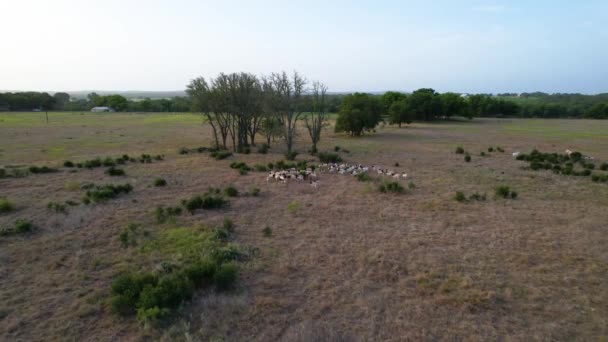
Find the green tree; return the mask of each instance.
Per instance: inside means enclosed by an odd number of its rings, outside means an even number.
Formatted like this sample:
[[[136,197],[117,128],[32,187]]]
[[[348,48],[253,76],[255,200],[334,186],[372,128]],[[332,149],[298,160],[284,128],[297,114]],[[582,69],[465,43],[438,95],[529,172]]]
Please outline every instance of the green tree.
[[[445,118],[449,118],[452,116],[469,116],[467,113],[467,105],[465,101],[459,94],[447,92],[440,95],[441,105],[441,113]]]
[[[410,124],[413,120],[414,117],[410,109],[407,97],[403,97],[402,99],[397,101],[393,102],[388,111],[389,116],[390,124],[398,124],[399,127],[401,127],[402,123]]]
[[[383,111],[382,105],[377,97],[368,94],[360,93],[356,93],[345,97],[342,103],[335,127],[335,132],[347,132],[352,136],[358,136],[362,135],[364,131],[369,131],[374,129],[382,120],[381,115]]]
[[[441,100],[438,93],[434,90],[429,88],[423,88],[415,91],[409,96],[408,103],[412,112],[417,120],[428,121],[434,120],[441,112]]]

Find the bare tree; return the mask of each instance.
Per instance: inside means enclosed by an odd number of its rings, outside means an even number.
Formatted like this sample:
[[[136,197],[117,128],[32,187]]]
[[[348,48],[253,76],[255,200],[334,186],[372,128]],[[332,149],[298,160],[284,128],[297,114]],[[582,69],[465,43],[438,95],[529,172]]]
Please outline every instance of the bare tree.
[[[204,77],[201,77],[191,80],[187,87],[187,93],[191,99],[194,112],[195,111],[199,111],[205,115],[213,130],[215,144],[215,148],[219,148],[218,131],[218,124],[211,113],[210,98],[210,91],[209,86]]]
[[[282,73],[273,73],[271,77],[277,97],[277,117],[283,128],[287,149],[286,155],[288,159],[292,159],[296,156],[293,152],[293,146],[296,133],[296,124],[303,112],[302,101],[306,79],[294,71],[293,75],[290,78],[284,70]]]
[[[317,145],[320,140],[322,128],[324,127],[328,118],[326,106],[326,100],[327,86],[321,82],[315,81],[313,85],[311,97],[312,107],[312,111],[309,115],[305,115],[304,118],[305,125],[309,133],[312,143],[311,153],[317,153]]]

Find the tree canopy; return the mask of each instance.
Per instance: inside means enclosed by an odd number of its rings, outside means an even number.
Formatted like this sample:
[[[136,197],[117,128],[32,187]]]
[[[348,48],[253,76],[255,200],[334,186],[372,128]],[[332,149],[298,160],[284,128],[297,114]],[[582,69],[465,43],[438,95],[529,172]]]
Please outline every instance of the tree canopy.
[[[347,132],[353,136],[358,136],[362,135],[364,131],[372,131],[382,120],[383,107],[380,99],[376,96],[363,93],[357,93],[344,97],[336,123],[335,132]]]

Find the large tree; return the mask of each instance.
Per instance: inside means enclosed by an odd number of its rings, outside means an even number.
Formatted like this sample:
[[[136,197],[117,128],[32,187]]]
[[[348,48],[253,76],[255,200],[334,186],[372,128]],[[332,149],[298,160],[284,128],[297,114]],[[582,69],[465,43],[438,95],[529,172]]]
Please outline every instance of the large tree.
[[[382,120],[381,115],[383,111],[382,105],[377,97],[368,94],[360,93],[355,93],[345,97],[342,104],[335,127],[335,132],[347,132],[352,136],[358,136],[362,135],[364,131],[369,131],[374,129]]]
[[[306,84],[306,79],[295,71],[290,77],[284,70],[282,73],[273,73],[271,76],[276,97],[276,107],[277,117],[283,128],[287,151],[286,155],[288,159],[292,159],[296,156],[293,150],[296,134],[296,125],[298,120],[302,116],[304,106],[303,102],[304,88]]]
[[[411,110],[414,114],[417,120],[428,121],[434,120],[441,112],[441,101],[439,95],[435,90],[428,88],[423,88],[415,91],[409,96],[408,101]]]

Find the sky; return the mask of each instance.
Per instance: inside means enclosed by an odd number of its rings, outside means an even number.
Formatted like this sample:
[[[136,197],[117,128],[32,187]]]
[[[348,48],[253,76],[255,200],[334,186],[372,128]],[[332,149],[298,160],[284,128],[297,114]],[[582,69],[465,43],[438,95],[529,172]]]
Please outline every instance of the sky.
[[[214,77],[221,72],[247,72],[264,75],[277,71],[298,71],[311,81],[322,81],[333,91],[411,91],[426,86],[442,92],[488,93],[537,91],[595,93],[608,92],[608,0],[498,1],[473,0],[447,1],[344,1],[164,0],[0,0],[0,90],[60,91],[93,90],[182,90],[191,79],[199,76]]]

